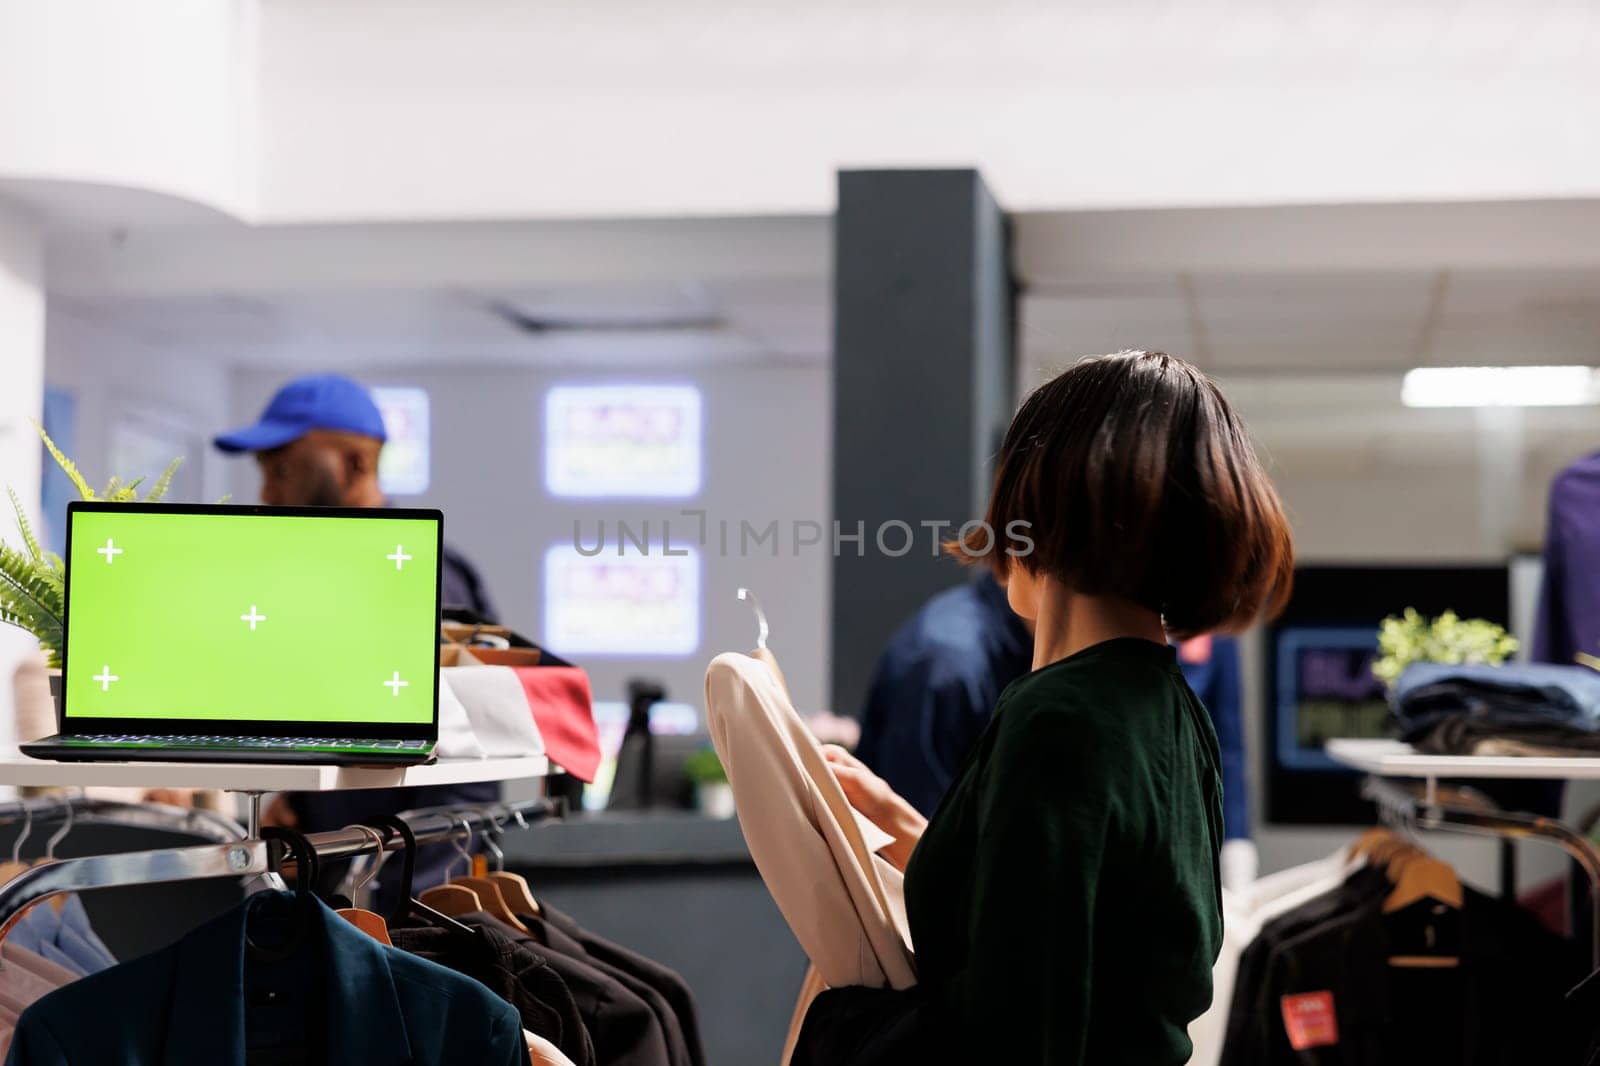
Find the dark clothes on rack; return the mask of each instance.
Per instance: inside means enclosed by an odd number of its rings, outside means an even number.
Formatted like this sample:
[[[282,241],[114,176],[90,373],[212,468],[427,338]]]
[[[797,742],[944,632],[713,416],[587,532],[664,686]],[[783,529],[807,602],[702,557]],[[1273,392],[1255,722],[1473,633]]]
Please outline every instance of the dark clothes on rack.
[[[660,1021],[648,1004],[613,976],[605,972],[579,952],[572,954],[550,947],[537,937],[514,929],[485,914],[468,914],[461,919],[471,925],[493,927],[518,943],[529,946],[541,954],[571,992],[593,1043],[596,1059],[600,1066],[670,1066],[671,1060]]]
[[[474,980],[375,941],[319,902],[306,911],[291,894],[267,891],[197,929],[172,946],[90,976],[46,996],[22,1013],[7,1066],[81,1066],[103,1063],[149,1066],[165,1063],[226,1064],[275,1061],[384,1064],[427,1063],[442,1066],[527,1066],[528,1056],[517,1011]],[[286,945],[297,928],[305,938],[273,961],[251,945]]]
[[[592,963],[599,971],[616,980],[631,993],[647,1004],[660,1027],[667,1049],[669,1066],[690,1066],[690,1057],[675,1014],[662,995],[646,982],[627,971],[590,955],[582,944],[556,925],[540,916],[524,915],[518,918],[547,949],[569,957]]]
[[[390,933],[396,947],[475,979],[518,1010],[524,1028],[550,1041],[577,1066],[596,1066],[594,1049],[573,996],[542,954],[489,926],[474,926],[470,934],[429,925],[391,926]]]
[[[677,1022],[692,1066],[705,1066],[706,1059],[699,1027],[697,1009],[692,992],[687,983],[679,974],[654,960],[611,942],[583,928],[573,919],[540,900],[542,916],[552,926],[576,941],[591,958],[632,975],[652,988],[664,999]]]
[[[1001,697],[991,723],[913,852],[905,880],[905,898],[922,987],[932,1011],[958,1035],[948,1057],[996,1063],[1179,1066],[1190,1058],[1186,1025],[1206,1008],[1222,932],[1218,856],[1223,837],[1219,751],[1209,715],[1183,679],[1173,648],[1137,639],[1115,639],[1093,646],[1015,681]]]
[[[288,794],[299,822],[294,828],[303,833],[325,832],[367,822],[376,817],[432,807],[489,805],[500,801],[500,782],[476,782],[454,785],[338,791]],[[459,872],[460,853],[449,843],[421,845],[417,851],[413,891],[420,892],[446,882],[454,864]],[[387,914],[399,901],[402,863],[385,861],[372,885],[374,909]],[[329,893],[342,881],[350,865],[345,860],[323,864],[321,889]]]
[[[1269,923],[1242,956],[1222,1059],[1222,1066],[1399,1066],[1425,1062],[1432,1066],[1512,1066],[1570,1061],[1562,1030],[1562,992],[1570,984],[1572,949],[1515,907],[1467,888],[1462,909],[1427,916],[1455,932],[1456,967],[1393,967],[1393,923],[1408,917],[1382,913],[1391,884],[1381,871],[1364,869],[1333,891]],[[1310,1000],[1328,1025],[1320,1031],[1291,1034],[1286,1018]]]
[[[1579,1066],[1600,1066],[1600,971],[1596,971],[1568,993],[1564,1007],[1570,1044],[1575,1054],[1568,1060]]]

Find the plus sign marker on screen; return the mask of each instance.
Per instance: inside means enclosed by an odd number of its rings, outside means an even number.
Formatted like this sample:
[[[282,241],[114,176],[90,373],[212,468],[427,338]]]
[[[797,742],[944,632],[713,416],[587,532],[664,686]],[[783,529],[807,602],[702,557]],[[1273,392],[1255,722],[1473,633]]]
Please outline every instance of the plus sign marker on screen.
[[[70,552],[65,708],[71,718],[182,719],[246,722],[428,723],[432,721],[437,635],[438,529],[428,520],[258,514],[120,513],[107,511],[74,514]]]

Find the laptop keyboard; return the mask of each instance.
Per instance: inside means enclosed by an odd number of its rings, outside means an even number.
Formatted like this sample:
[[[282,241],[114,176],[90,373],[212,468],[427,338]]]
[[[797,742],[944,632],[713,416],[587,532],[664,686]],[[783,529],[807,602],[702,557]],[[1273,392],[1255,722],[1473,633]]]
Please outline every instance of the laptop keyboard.
[[[432,750],[433,741],[361,738],[281,737],[249,736],[200,736],[125,734],[80,734],[60,736],[57,743],[90,747],[141,747],[191,750],[290,751],[344,753],[426,753]]]

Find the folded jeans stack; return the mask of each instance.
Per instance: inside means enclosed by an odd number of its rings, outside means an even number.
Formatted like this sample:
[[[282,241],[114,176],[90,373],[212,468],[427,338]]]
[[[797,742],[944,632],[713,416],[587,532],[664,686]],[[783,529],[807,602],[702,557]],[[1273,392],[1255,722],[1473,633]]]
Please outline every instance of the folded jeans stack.
[[[1541,664],[1489,665],[1421,663],[1408,668],[1397,684],[1393,699],[1394,714],[1402,738],[1424,753],[1457,755],[1600,755],[1600,673],[1585,667]]]

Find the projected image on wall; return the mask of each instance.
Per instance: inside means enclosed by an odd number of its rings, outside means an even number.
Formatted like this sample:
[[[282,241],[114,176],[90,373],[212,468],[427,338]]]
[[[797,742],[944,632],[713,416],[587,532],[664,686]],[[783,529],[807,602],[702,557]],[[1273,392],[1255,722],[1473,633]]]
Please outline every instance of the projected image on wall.
[[[697,387],[682,385],[607,385],[599,386],[556,386],[547,393],[545,417],[545,476],[547,492],[557,497],[690,497],[699,491],[702,479],[702,437],[701,396]]]
[[[698,649],[700,632],[700,562],[698,553],[689,548],[686,555],[638,554],[616,555],[614,550],[586,557],[569,544],[549,548],[544,559],[544,639],[551,649],[563,655],[676,656],[692,654]]]
[[[428,490],[430,478],[430,412],[428,391],[419,387],[375,387],[371,391],[382,416],[388,439],[380,455],[379,472],[381,490],[388,496],[420,495]]]

